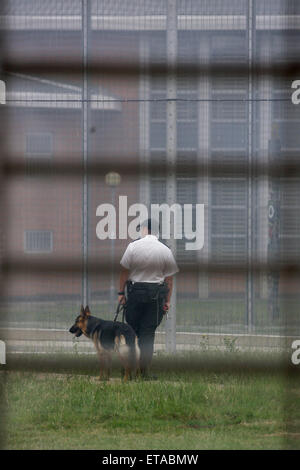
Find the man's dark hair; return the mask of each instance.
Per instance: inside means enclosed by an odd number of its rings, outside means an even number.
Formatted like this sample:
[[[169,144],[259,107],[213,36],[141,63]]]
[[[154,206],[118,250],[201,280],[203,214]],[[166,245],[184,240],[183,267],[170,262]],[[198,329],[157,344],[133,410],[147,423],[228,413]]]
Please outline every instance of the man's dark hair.
[[[156,220],[149,218],[148,218],[140,224],[140,229],[143,229],[141,228],[146,227],[148,231],[149,234],[159,235],[159,224]]]

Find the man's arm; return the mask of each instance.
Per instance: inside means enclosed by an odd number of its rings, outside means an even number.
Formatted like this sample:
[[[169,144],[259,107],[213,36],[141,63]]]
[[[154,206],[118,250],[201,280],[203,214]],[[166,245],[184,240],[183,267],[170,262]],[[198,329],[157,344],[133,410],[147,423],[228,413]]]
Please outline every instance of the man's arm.
[[[173,287],[173,277],[171,276],[169,276],[165,278],[165,282],[166,282],[168,288],[168,292],[166,300],[164,307],[164,310],[167,311],[169,310],[170,306],[170,301],[172,293]]]
[[[128,280],[129,274],[129,270],[121,266],[120,278],[119,285],[119,291],[124,293],[126,282]],[[125,296],[123,295],[119,295],[118,298],[119,303],[125,303]]]

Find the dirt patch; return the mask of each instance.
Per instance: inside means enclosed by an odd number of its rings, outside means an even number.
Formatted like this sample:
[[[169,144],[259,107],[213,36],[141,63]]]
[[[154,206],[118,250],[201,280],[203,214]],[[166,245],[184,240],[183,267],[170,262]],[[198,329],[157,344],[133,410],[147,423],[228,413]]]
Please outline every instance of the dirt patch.
[[[296,433],[282,432],[277,432],[279,433],[265,434],[261,436],[266,437],[293,437],[300,438],[300,433]]]
[[[99,376],[93,376],[86,374],[75,374],[63,373],[41,372],[33,372],[23,371],[25,372],[17,371],[0,371],[0,373],[8,375],[12,375],[25,377],[29,377],[34,376],[35,380],[41,380],[39,381],[48,380],[51,378],[64,381],[71,380],[75,380],[79,378],[83,378],[87,380],[92,383],[101,384],[108,384],[110,385],[123,383],[121,377],[111,377],[109,381],[104,380],[100,380]],[[167,382],[173,385],[180,385],[180,382],[169,381]],[[147,383],[157,383],[161,381],[157,380],[159,381],[148,380]],[[130,381],[127,383],[141,383],[138,381]],[[167,380],[163,380],[164,382]]]
[[[268,426],[275,425],[278,423],[274,421],[255,421],[253,422],[244,422],[240,423],[240,425],[248,427],[251,426]]]

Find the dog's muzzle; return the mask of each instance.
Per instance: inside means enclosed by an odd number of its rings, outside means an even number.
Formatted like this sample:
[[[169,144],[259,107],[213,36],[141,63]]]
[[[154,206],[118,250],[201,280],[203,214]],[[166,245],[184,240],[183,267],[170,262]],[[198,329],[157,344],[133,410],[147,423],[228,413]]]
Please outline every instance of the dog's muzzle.
[[[78,337],[82,335],[82,332],[80,328],[79,328],[75,325],[73,325],[69,330],[70,333],[75,334],[76,337]]]

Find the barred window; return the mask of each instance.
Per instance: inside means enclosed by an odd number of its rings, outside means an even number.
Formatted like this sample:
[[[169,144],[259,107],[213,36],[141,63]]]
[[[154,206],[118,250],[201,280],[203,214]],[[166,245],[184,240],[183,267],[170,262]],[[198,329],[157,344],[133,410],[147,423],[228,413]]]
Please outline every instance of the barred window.
[[[24,251],[27,253],[49,253],[53,251],[53,232],[44,230],[40,231],[34,230],[29,230],[24,232],[24,241],[25,247]]]
[[[52,157],[53,153],[53,137],[51,133],[42,132],[44,133],[30,133],[26,135],[26,156],[29,157],[39,158],[44,157]]]
[[[223,262],[230,259],[241,260],[245,257],[247,244],[246,235],[247,224],[246,219],[246,181],[242,179],[232,179],[222,180],[215,178],[211,185],[212,195],[211,222],[211,247],[213,259]]]
[[[282,179],[280,187],[281,191],[280,206],[280,247],[282,260],[287,254],[290,256],[297,256],[300,250],[300,213],[299,209],[300,205],[300,180],[297,178],[288,180]]]

